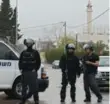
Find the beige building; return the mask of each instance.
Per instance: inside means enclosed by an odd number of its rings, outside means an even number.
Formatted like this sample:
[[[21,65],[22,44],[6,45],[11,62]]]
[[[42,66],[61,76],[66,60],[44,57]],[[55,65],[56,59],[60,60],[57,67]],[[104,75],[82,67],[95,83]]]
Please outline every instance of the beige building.
[[[98,41],[103,41],[105,45],[106,44],[109,44],[109,35],[99,35],[93,34],[95,35],[76,35],[78,36],[77,40],[78,38],[78,42],[86,42],[93,41],[95,43]]]

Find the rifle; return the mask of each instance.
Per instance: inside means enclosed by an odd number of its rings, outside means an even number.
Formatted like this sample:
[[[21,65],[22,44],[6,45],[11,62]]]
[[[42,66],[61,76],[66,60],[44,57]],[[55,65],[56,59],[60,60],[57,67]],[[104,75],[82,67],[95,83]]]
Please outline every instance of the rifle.
[[[87,61],[83,58],[81,59],[82,65],[83,73],[85,73],[87,69],[87,67],[85,61]]]

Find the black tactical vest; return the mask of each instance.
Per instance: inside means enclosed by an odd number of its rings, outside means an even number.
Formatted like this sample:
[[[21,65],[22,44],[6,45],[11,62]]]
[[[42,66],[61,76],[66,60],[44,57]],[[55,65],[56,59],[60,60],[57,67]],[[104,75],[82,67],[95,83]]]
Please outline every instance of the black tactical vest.
[[[35,52],[33,52],[25,51],[23,54],[22,59],[22,63],[23,69],[32,70],[36,68],[36,61],[35,56]]]

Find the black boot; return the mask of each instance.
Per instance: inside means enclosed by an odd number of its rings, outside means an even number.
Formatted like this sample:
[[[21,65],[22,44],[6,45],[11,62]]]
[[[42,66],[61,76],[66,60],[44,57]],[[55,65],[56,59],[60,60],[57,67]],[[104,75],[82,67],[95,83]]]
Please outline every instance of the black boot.
[[[77,101],[74,99],[72,99],[72,103],[75,103]]]
[[[75,95],[76,94],[73,95],[71,94],[72,103],[75,103],[76,102]]]
[[[103,98],[101,97],[99,97],[97,101],[99,103],[101,103]]]
[[[74,96],[71,96],[72,102],[73,103],[77,102],[76,101],[75,97],[75,93]]]
[[[66,101],[63,99],[61,99],[61,103],[64,103]]]
[[[83,101],[86,102],[91,102],[91,99],[87,99],[87,98]]]
[[[36,102],[35,100],[35,104],[39,104],[39,103],[38,99]]]
[[[18,104],[24,104],[26,103],[22,101]]]
[[[65,93],[61,93],[61,101],[59,102],[64,103],[65,101],[66,96]]]

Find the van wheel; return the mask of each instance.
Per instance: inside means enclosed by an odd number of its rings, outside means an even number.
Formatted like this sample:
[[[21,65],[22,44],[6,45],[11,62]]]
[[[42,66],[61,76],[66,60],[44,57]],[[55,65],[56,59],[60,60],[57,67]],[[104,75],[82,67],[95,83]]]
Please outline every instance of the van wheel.
[[[22,86],[21,79],[20,78],[16,80],[13,86],[13,89],[12,89],[15,97],[18,99],[21,99],[22,97]],[[27,89],[27,97],[29,93],[29,86]],[[28,98],[31,97],[30,94]]]
[[[11,90],[7,90],[5,91],[4,91],[7,96],[13,98],[14,96],[13,91]]]

